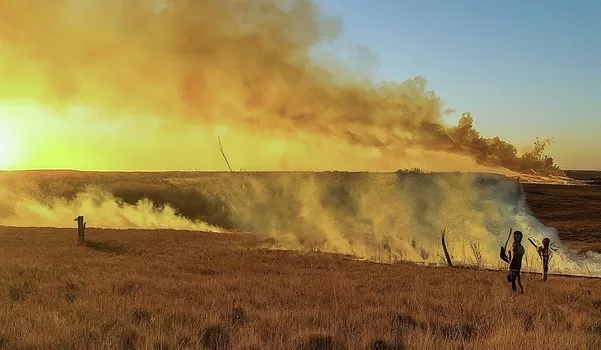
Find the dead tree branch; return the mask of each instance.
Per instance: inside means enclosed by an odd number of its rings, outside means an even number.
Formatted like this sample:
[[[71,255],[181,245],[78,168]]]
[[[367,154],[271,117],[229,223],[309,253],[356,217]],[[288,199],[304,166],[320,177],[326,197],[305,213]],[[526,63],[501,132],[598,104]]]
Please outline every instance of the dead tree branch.
[[[442,243],[443,249],[447,262],[450,267],[454,267],[453,266],[445,241],[445,234],[446,230],[445,228],[442,232]]]

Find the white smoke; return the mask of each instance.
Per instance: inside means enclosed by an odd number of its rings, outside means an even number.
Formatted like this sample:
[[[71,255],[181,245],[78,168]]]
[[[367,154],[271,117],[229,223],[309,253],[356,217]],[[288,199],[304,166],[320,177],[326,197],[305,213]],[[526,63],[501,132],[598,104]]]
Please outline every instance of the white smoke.
[[[46,201],[41,201],[25,195],[16,193],[6,188],[0,188],[0,224],[7,226],[26,227],[30,226],[41,227],[73,227],[75,217],[83,215],[87,222],[87,227],[122,229],[165,229],[196,230],[220,232],[220,228],[201,222],[194,222],[175,214],[175,210],[169,206],[156,207],[149,199],[141,199],[134,205],[128,204],[99,188],[94,186],[89,186],[83,192],[79,193],[71,200],[56,197]]]
[[[590,252],[583,254],[571,250],[561,242],[555,229],[542,224],[529,210],[524,194],[516,182],[501,175],[469,173],[404,174],[381,173],[230,173],[226,174],[203,174],[197,177],[161,179],[162,183],[168,183],[167,191],[177,188],[195,193],[193,198],[203,198],[225,209],[228,227],[217,224],[217,213],[202,213],[207,222],[193,221],[176,214],[177,200],[185,201],[184,194],[176,196],[171,206],[157,206],[148,199],[142,198],[134,205],[128,204],[99,187],[89,187],[71,199],[34,197],[13,186],[0,187],[0,224],[12,226],[74,227],[73,219],[79,215],[85,216],[89,227],[107,228],[176,229],[221,232],[232,229],[270,237],[277,247],[294,250],[316,250],[353,255],[358,258],[384,261],[405,260],[427,263],[442,263],[441,231],[445,230],[448,248],[455,264],[477,264],[483,267],[505,268],[499,257],[500,247],[505,244],[509,230],[524,232],[523,244],[527,252],[524,271],[541,271],[541,263],[534,248],[528,241],[529,237],[539,243],[547,236],[558,249],[551,258],[550,273],[601,276],[601,255]],[[158,184],[152,186],[157,192]]]

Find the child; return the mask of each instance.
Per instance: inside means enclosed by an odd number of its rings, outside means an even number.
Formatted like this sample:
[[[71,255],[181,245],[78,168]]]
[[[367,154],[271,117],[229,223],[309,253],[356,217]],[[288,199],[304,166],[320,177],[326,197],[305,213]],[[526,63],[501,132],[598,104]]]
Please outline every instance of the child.
[[[516,231],[512,234],[514,235],[514,240],[508,252],[509,267],[508,282],[512,282],[512,290],[515,291],[517,290],[516,285],[516,279],[520,288],[520,292],[523,293],[523,287],[521,283],[521,276],[520,278],[523,257],[525,254],[525,249],[521,243],[522,237],[523,235],[521,231]]]
[[[550,242],[549,238],[544,238],[542,241],[543,246],[537,246],[537,252],[541,258],[543,267],[543,276],[542,280],[547,282],[548,266],[548,265],[550,257]]]

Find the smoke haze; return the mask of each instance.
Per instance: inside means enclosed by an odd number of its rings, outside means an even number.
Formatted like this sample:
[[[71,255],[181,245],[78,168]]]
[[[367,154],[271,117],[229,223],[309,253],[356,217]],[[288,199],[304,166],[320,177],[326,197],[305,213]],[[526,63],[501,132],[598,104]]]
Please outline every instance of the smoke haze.
[[[22,156],[19,168],[73,168],[95,170],[225,169],[216,141],[219,135],[234,169],[322,170],[327,169],[385,171],[415,167],[438,171],[487,171],[508,174],[534,171],[545,174],[563,173],[544,152],[547,142],[538,142],[531,151],[520,155],[516,147],[498,138],[483,137],[475,128],[472,116],[466,112],[455,126],[445,125],[444,116],[451,112],[428,86],[425,77],[415,77],[403,82],[374,83],[338,64],[320,65],[310,56],[311,48],[335,39],[343,27],[336,18],[325,18],[312,0],[202,0],[143,1],[5,0],[0,2],[0,122],[18,131]],[[440,262],[440,232],[445,228],[453,260],[497,267],[499,247],[504,243],[509,228],[519,229],[539,241],[545,236],[558,243],[556,231],[541,224],[528,210],[523,194],[505,177],[491,175],[433,174],[425,176],[402,176],[393,173],[381,174],[245,174],[239,173],[190,178],[171,178],[152,183],[164,197],[174,192],[170,206],[162,206],[143,189],[128,201],[110,184],[79,188],[68,195],[51,192],[62,186],[51,180],[48,194],[35,186],[26,190],[4,182],[0,188],[0,225],[72,227],[75,216],[84,215],[91,228],[166,228],[217,231],[251,231],[270,239],[275,247],[343,253],[366,259],[395,258],[421,262]],[[552,260],[552,271],[582,274],[585,269],[583,258],[562,247]],[[601,258],[591,252],[586,269],[601,276]],[[538,269],[538,261],[525,240],[532,270]],[[191,205],[189,216],[180,215],[187,199]],[[138,179],[127,186],[143,186]]]
[[[313,1],[242,0],[101,1],[49,0],[30,2],[7,0],[0,2],[0,73],[3,77],[0,98],[8,100],[32,99],[62,115],[76,113],[80,131],[69,133],[62,142],[70,148],[81,143],[79,139],[103,122],[127,123],[134,121],[136,125],[108,145],[104,165],[83,164],[74,156],[69,156],[71,167],[114,169],[124,162],[131,168],[149,168],[152,164],[171,165],[159,157],[147,161],[130,152],[134,144],[147,153],[161,153],[166,145],[177,144],[181,152],[215,153],[215,136],[229,132],[230,152],[236,152],[244,169],[339,169],[354,170],[360,163],[363,170],[395,170],[400,167],[419,166],[433,170],[477,170],[487,166],[496,171],[559,172],[552,159],[518,156],[517,148],[498,138],[484,138],[474,129],[472,116],[465,114],[455,127],[443,124],[444,108],[439,97],[427,88],[426,79],[419,76],[401,83],[389,82],[376,85],[339,66],[334,70],[318,65],[310,56],[311,48],[336,38],[343,27],[337,19],[324,17]],[[218,160],[188,158],[185,167],[182,155],[179,169],[192,167],[215,168]],[[33,164],[39,166],[46,158],[56,161],[70,153],[55,149],[53,158],[36,154]],[[158,118],[161,131],[143,133],[147,122]],[[197,139],[178,138],[188,130],[198,130]],[[54,124],[54,131],[70,126],[64,119]],[[73,113],[72,106],[88,106],[94,113],[81,109]],[[130,139],[136,136],[145,140],[136,143]]]
[[[174,209],[169,206],[158,208],[148,199],[142,199],[134,205],[128,204],[100,189],[91,186],[71,200],[56,198],[49,198],[45,200],[40,200],[33,197],[28,197],[5,188],[0,190],[0,224],[5,226],[28,227],[72,227],[74,219],[81,214],[87,218],[89,227],[115,229],[167,229],[196,230],[220,232],[219,228],[200,222],[193,222],[175,214]]]
[[[166,228],[223,232],[252,232],[265,240],[267,247],[305,251],[317,250],[351,255],[357,258],[384,261],[405,260],[428,263],[442,263],[441,231],[446,230],[447,243],[454,262],[498,268],[502,266],[498,254],[507,237],[510,228],[524,232],[523,244],[527,251],[524,267],[526,271],[540,271],[540,260],[526,238],[531,237],[540,243],[545,236],[561,249],[551,258],[551,272],[601,276],[601,254],[590,253],[585,257],[562,245],[554,228],[546,227],[530,213],[524,194],[514,181],[500,175],[449,173],[422,174],[382,173],[298,173],[209,173],[179,177],[174,174],[136,175],[78,175],[74,178],[49,176],[39,181],[26,182],[14,175],[13,180],[4,180],[0,200],[0,225],[74,227],[73,217],[84,215],[90,227],[113,228]],[[165,201],[171,202],[171,206],[162,206]],[[89,188],[90,181],[98,184]]]

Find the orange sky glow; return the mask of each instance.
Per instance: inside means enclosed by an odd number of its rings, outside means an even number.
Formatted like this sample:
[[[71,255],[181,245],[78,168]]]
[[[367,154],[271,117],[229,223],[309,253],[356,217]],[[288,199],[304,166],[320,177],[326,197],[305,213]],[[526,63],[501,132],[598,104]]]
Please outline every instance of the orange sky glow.
[[[60,113],[50,108],[30,103],[12,103],[0,104],[0,125],[5,134],[12,137],[2,138],[2,147],[5,151],[0,153],[0,167],[6,169],[69,169],[92,170],[228,170],[219,148],[219,138],[233,170],[324,170],[335,169],[354,170],[394,171],[400,168],[420,167],[443,171],[458,168],[491,171],[486,167],[476,165],[469,156],[451,156],[445,153],[430,152],[426,153],[420,149],[406,149],[401,167],[394,157],[387,158],[376,148],[355,147],[329,139],[301,132],[279,135],[267,132],[250,133],[246,130],[225,123],[197,124],[179,120],[171,121],[156,117],[134,116],[107,118],[88,108],[73,108]],[[501,172],[511,173],[502,169],[492,169]]]
[[[245,2],[213,0],[197,2],[174,0],[161,9],[151,2],[90,0],[84,4],[67,0],[48,0],[33,8],[19,1],[0,2],[0,129],[0,169],[52,168],[94,170],[228,170],[217,145],[220,137],[233,170],[353,170],[386,171],[416,167],[433,171],[487,171],[514,173],[508,169],[529,169],[531,164],[516,155],[516,147],[498,138],[486,138],[475,129],[471,117],[462,118],[457,125],[445,125],[444,120],[446,106],[421,77],[379,85],[352,75],[340,66],[333,72],[313,62],[308,53],[315,44],[335,38],[340,28],[336,20],[324,18],[311,1],[292,2],[288,7],[270,0],[258,0],[251,5]]]

